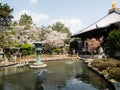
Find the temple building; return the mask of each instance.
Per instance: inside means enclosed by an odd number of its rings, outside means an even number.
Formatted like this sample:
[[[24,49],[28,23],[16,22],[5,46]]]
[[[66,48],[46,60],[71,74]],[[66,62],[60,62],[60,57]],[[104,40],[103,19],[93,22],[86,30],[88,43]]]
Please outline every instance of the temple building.
[[[91,25],[82,30],[81,30],[77,33],[72,36],[73,37],[77,38],[79,41],[79,43],[83,48],[86,44],[87,46],[87,44],[86,40],[88,39],[95,38],[97,39],[101,37],[105,37],[103,38],[104,44],[103,42],[103,47],[105,47],[105,45],[108,46],[104,43],[107,43],[107,38],[110,32],[111,31],[116,29],[120,29],[120,8],[117,8],[116,6],[116,2],[114,2],[116,1],[112,2],[112,9],[109,10],[107,15],[102,18]]]

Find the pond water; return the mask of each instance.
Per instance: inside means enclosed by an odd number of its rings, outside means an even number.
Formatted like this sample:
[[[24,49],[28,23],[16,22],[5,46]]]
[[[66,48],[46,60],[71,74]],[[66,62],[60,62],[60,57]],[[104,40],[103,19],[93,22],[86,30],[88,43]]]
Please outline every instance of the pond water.
[[[61,61],[56,61],[44,62],[48,65],[46,68],[38,69],[30,69],[30,68],[26,66],[26,67],[19,68],[13,67],[0,68],[0,90],[114,90],[108,83],[97,74],[96,74],[87,68],[83,61],[79,60],[59,60]]]

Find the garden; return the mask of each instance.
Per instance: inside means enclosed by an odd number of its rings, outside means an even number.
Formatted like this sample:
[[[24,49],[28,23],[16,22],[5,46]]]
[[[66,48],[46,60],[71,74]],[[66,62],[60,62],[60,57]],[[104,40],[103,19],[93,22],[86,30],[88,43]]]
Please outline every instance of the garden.
[[[93,60],[91,63],[91,65],[92,67],[97,69],[101,74],[105,76],[105,78],[109,80],[112,79],[117,80],[115,81],[120,81],[120,61],[115,59],[100,59],[96,60]]]

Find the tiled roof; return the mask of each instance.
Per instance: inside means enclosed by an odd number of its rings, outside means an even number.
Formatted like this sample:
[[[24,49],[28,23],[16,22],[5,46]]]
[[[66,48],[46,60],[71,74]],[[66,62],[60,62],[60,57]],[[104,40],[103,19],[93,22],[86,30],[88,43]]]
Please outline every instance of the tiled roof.
[[[79,31],[79,32],[73,35],[74,36],[84,33],[86,33],[86,32],[100,28],[106,27],[112,24],[120,21],[120,11],[117,10],[117,11],[112,12],[108,14],[96,22],[84,29]]]

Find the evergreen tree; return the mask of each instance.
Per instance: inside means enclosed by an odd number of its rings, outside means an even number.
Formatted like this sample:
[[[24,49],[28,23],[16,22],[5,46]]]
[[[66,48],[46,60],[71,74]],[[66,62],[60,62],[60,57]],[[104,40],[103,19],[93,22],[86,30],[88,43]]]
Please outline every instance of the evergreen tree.
[[[9,8],[11,7],[9,5],[0,3],[0,30],[2,31],[6,29],[5,27],[9,27],[10,25],[11,19],[14,17],[10,14],[13,12],[13,8]]]
[[[119,30],[115,30],[110,32],[108,37],[110,49],[110,55],[113,56],[117,51],[120,52],[120,31]]]
[[[57,22],[51,26],[52,30],[54,30],[58,32],[67,33],[69,38],[70,36],[71,38],[71,34],[68,28],[66,27],[65,26],[65,25],[60,22]]]
[[[30,55],[32,52],[32,46],[28,44],[23,44],[21,47],[23,56],[26,55]]]
[[[69,28],[65,27],[65,25],[60,22],[56,22],[56,23],[49,27],[53,28],[51,29],[56,31],[59,32],[66,33],[67,34],[67,38],[68,39],[64,40],[65,44],[69,44],[70,38],[71,38],[71,34]]]
[[[70,41],[70,45],[69,49],[72,55],[73,51],[74,49],[76,54],[77,53],[78,47],[78,42],[76,38],[72,38]]]
[[[31,16],[30,16],[25,13],[26,14],[21,15],[21,17],[19,21],[19,23],[21,26],[25,26],[25,29],[30,29],[31,25],[32,23],[33,25],[33,22]]]

